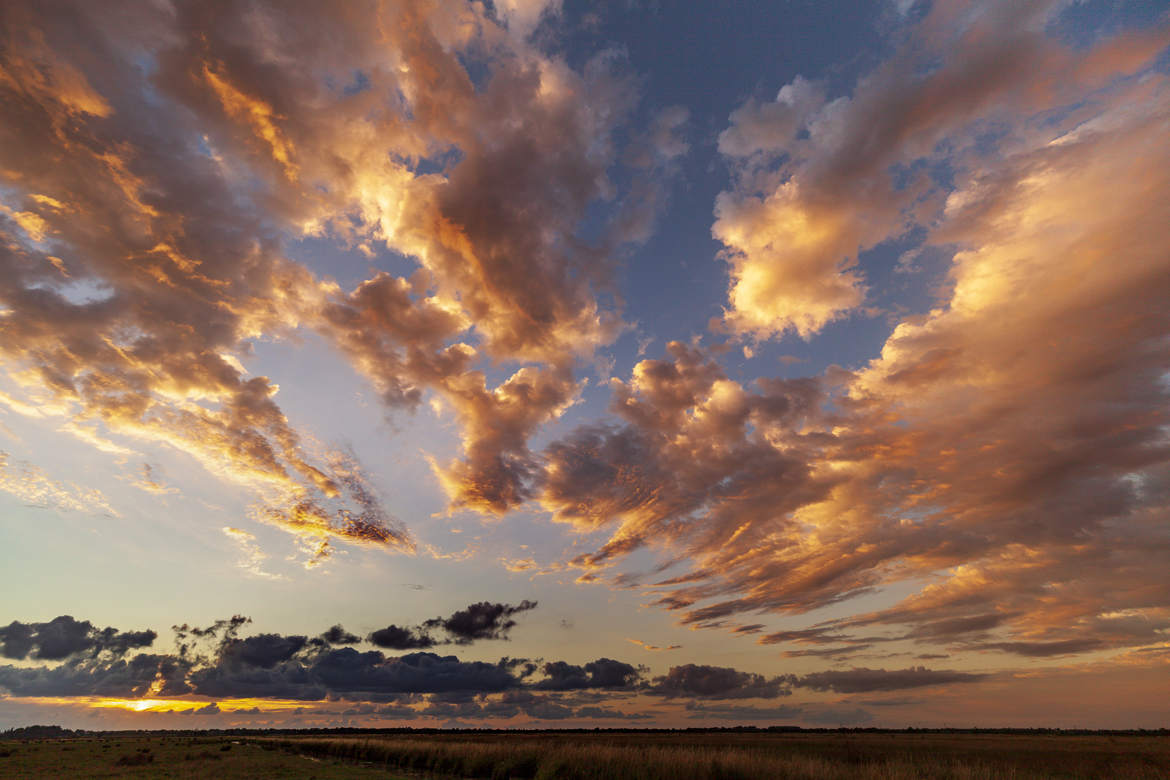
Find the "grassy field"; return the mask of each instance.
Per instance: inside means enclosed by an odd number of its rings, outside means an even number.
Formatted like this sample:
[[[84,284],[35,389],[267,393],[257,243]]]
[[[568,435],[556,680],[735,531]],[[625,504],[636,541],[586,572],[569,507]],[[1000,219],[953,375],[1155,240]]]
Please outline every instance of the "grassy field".
[[[115,736],[64,740],[0,741],[0,778],[215,778],[219,780],[239,780],[261,778],[309,778],[336,780],[367,778],[398,778],[404,775],[347,760],[323,758],[281,750],[272,745],[247,744],[241,739],[180,736]]]
[[[186,735],[116,736],[61,740],[0,742],[0,777],[351,778],[459,777],[463,778],[668,779],[799,778],[886,778],[1170,778],[1170,738],[1149,736],[901,733],[515,733],[497,732],[360,736],[255,736],[210,737]]]

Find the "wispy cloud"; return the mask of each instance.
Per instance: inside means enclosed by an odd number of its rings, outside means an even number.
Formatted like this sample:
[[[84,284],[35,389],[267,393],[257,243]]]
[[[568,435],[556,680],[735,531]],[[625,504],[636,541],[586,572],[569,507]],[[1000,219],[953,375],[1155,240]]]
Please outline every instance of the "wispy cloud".
[[[0,451],[0,489],[13,495],[30,506],[105,515],[120,516],[99,489],[83,487],[72,482],[56,481],[34,464],[12,459],[8,452]]]

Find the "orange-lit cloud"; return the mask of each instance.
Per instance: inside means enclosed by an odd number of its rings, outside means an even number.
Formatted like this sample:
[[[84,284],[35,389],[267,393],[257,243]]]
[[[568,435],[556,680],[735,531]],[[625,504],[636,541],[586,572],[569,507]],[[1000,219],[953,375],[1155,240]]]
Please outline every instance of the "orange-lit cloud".
[[[274,399],[277,387],[265,377],[249,377],[234,355],[247,353],[247,339],[280,337],[303,325],[329,333],[392,404],[414,404],[425,387],[451,396],[469,430],[468,465],[446,467],[453,494],[478,495],[461,503],[507,508],[521,497],[494,468],[522,468],[527,435],[572,398],[571,361],[616,334],[619,322],[594,303],[592,288],[607,276],[597,251],[568,241],[588,202],[602,195],[610,150],[600,142],[612,121],[581,102],[582,91],[611,92],[616,117],[630,98],[602,62],[585,77],[540,56],[474,6],[439,8],[421,2],[388,9],[383,30],[371,28],[357,6],[335,15],[248,6],[181,9],[177,18],[145,8],[134,25],[121,25],[118,14],[78,13],[83,33],[114,46],[149,46],[158,67],[150,76],[69,43],[74,32],[47,11],[10,6],[2,81],[8,104],[1,164],[11,185],[3,211],[3,356],[31,394],[47,394],[65,414],[67,429],[106,449],[125,446],[92,433],[96,421],[112,434],[168,444],[195,457],[212,472],[253,489],[261,503],[256,517],[287,527],[323,555],[331,538],[411,549],[409,537],[378,507],[356,464],[312,462]],[[408,287],[377,276],[348,296],[282,256],[281,240],[326,230],[364,245],[377,239],[416,258],[426,271]],[[477,349],[450,340],[471,326],[492,356],[556,361],[556,370],[521,369],[514,381],[491,390],[469,364]],[[547,384],[559,396],[512,432],[493,432],[477,416],[518,402],[533,382]],[[371,88],[348,93],[292,68],[278,68],[280,42],[323,73],[367,73]],[[487,95],[476,94],[457,51],[473,43],[487,46],[499,73]],[[456,149],[466,158],[450,176],[412,172],[422,158]],[[517,30],[540,17],[542,10],[517,6],[505,15]],[[374,96],[389,86],[406,101],[378,104]],[[393,284],[401,306],[395,315],[381,309]],[[504,96],[519,108],[499,113]],[[149,131],[139,119],[158,117]],[[259,188],[242,203],[241,190]]]
[[[230,713],[237,711],[256,711],[270,713],[288,712],[305,706],[305,702],[260,698],[235,698],[219,699],[214,701],[182,698],[152,698],[132,699],[97,697],[28,697],[22,701],[32,705],[69,705],[99,710],[116,709],[139,713],[183,713],[204,710],[214,703],[217,712]]]
[[[645,650],[654,652],[681,649],[683,645],[678,645],[660,646],[647,643],[641,640],[631,638],[627,638],[627,641]]]
[[[1110,74],[1095,71],[1091,85],[1051,85],[1042,69],[1031,86],[1014,79],[963,103],[923,105],[912,128],[888,127],[898,149],[923,149],[985,112],[998,114],[1001,99],[1018,108],[1079,99],[1078,87],[1110,86],[1056,123],[1022,116],[996,156],[964,151],[953,160],[961,169],[929,226],[927,245],[957,248],[936,308],[897,324],[878,357],[857,371],[834,370],[808,380],[759,380],[754,388],[729,378],[709,354],[675,343],[665,359],[639,362],[628,381],[615,380],[612,409],[622,424],[584,427],[550,446],[541,501],[560,520],[611,531],[608,543],[574,561],[594,578],[636,549],[658,548],[662,568],[620,583],[643,582],[661,606],[681,611],[686,624],[744,628],[736,619],[762,612],[803,613],[893,585],[918,583],[914,593],[893,607],[838,620],[801,632],[767,633],[764,642],[810,641],[823,647],[791,655],[845,656],[884,641],[946,646],[951,650],[1039,658],[1153,645],[1170,629],[1170,593],[1158,571],[1167,544],[1166,441],[1169,244],[1166,238],[1170,161],[1164,141],[1170,120],[1167,79],[1157,72],[1129,78],[1159,47],[1154,44]],[[864,179],[871,164],[852,146],[809,151],[804,170],[832,170],[842,188]],[[1042,33],[1025,25],[1012,56],[1066,61],[1072,55],[1035,38]],[[875,118],[839,103],[833,110],[841,137],[866,137]],[[761,332],[801,327],[799,315],[763,316]],[[962,47],[930,79],[967,72]],[[765,232],[800,216],[789,207],[759,219]],[[1006,22],[990,11],[973,19],[968,34]],[[761,260],[761,273],[790,273],[780,255]],[[854,218],[865,218],[864,205],[847,198],[833,203]],[[881,70],[859,86],[859,96],[884,84]],[[823,279],[841,278],[836,252]],[[874,105],[899,105],[887,90]],[[810,329],[824,317],[805,307]],[[896,236],[890,221],[875,236]],[[746,130],[733,138],[743,152]]]
[[[1072,48],[1049,34],[1055,3],[982,5],[940,0],[847,95],[798,76],[769,101],[741,104],[717,142],[733,180],[712,206],[730,277],[720,346],[667,333],[665,351],[609,381],[609,415],[533,445],[585,396],[584,367],[627,330],[615,274],[625,246],[648,238],[674,166],[688,152],[686,107],[654,108],[644,127],[632,127],[639,87],[614,51],[574,65],[534,41],[558,4],[411,2],[322,6],[249,2],[109,9],[81,4],[67,18],[35,3],[0,8],[0,175],[0,362],[15,389],[0,400],[113,456],[135,456],[138,444],[165,444],[255,497],[251,518],[294,534],[314,567],[340,543],[415,551],[413,535],[384,506],[363,465],[288,420],[276,380],[246,370],[254,343],[313,331],[345,357],[394,412],[429,405],[458,426],[459,452],[431,461],[450,507],[494,518],[528,505],[579,536],[568,561],[503,558],[511,571],[581,570],[580,580],[640,589],[691,627],[726,627],[796,658],[840,659],[890,646],[890,652],[1038,659],[1160,649],[1170,628],[1170,590],[1163,575],[1168,501],[1167,384],[1170,81],[1152,64],[1170,41],[1165,25]],[[878,356],[805,378],[745,378],[723,357],[793,333],[807,340],[868,303],[864,251],[912,235],[949,265],[923,312],[896,315]],[[411,266],[343,285],[290,258],[290,246],[310,236]],[[107,498],[0,455],[0,488],[42,505],[113,512]],[[763,622],[830,608],[898,586],[910,594],[892,604],[794,630]],[[246,569],[263,575],[256,534],[230,523]],[[835,692],[899,674],[866,666],[821,687]],[[156,495],[169,490],[147,469],[134,484]],[[149,688],[155,668],[137,670],[126,690]],[[479,548],[448,554],[422,541],[416,549],[464,561]],[[693,667],[678,675],[718,676],[718,667]],[[901,680],[942,679],[907,667]],[[909,253],[899,272],[924,273]],[[646,572],[621,567],[657,555]]]
[[[941,191],[923,164],[944,162],[961,170],[979,166],[976,136],[1025,116],[1074,104],[1098,88],[1143,69],[1170,41],[1167,27],[1104,41],[1085,54],[1051,38],[1045,28],[1062,5],[1054,2],[999,6],[947,0],[935,4],[892,57],[858,82],[852,94],[829,100],[822,87],[799,76],[781,89],[772,103],[748,102],[730,115],[731,126],[720,136],[719,147],[737,166],[736,187],[718,196],[713,235],[724,244],[732,275],[724,324],[734,332],[763,338],[793,330],[806,339],[861,305],[865,298],[865,278],[857,267],[858,253],[937,220]],[[1007,137],[996,155],[1014,143]]]

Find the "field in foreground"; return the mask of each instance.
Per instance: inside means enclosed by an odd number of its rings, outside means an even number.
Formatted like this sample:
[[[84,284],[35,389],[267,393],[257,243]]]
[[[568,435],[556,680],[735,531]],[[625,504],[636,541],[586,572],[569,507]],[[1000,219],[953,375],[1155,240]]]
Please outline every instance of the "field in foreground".
[[[115,735],[62,740],[0,742],[0,777],[347,778],[506,778],[627,779],[838,778],[1170,778],[1170,738],[1163,736],[993,734],[983,733],[532,733],[461,733],[455,732],[357,736],[203,736],[187,734]]]
[[[272,746],[248,745],[242,739],[171,735],[135,736],[117,736],[60,740],[0,741],[0,778],[203,778],[216,778],[220,780],[240,780],[256,778],[315,778],[319,780],[345,780],[363,778],[395,778],[403,775],[341,759],[323,759],[281,750]]]

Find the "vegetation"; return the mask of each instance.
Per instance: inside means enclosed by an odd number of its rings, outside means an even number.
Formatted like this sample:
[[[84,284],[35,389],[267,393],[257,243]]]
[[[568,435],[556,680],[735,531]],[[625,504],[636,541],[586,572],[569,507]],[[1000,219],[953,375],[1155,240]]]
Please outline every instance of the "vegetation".
[[[444,732],[428,731],[353,734],[160,732],[146,733],[123,732],[43,739],[0,738],[0,777],[236,778],[257,777],[308,778],[520,778],[546,780],[634,779],[725,780],[753,778],[869,778],[891,780],[906,778],[1015,778],[1170,778],[1170,735],[1157,734],[921,731],[915,732],[760,730],[745,729],[709,731]]]
[[[0,778],[52,778],[56,779],[107,778],[178,778],[196,780],[213,777],[217,780],[243,780],[257,778],[314,778],[318,780],[355,780],[367,778],[387,779],[401,776],[387,773],[384,767],[374,767],[341,759],[324,759],[253,745],[234,744],[231,738],[172,734],[164,736],[112,734],[79,738],[0,740]]]
[[[686,733],[652,732],[632,733],[420,734],[403,737],[306,737],[268,740],[270,744],[303,754],[368,762],[401,771],[459,777],[553,780],[634,779],[724,780],[755,778],[1037,778],[1164,778],[1170,776],[1170,742],[1165,737],[907,733],[780,733],[727,731]]]

